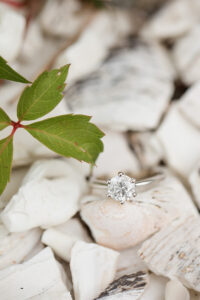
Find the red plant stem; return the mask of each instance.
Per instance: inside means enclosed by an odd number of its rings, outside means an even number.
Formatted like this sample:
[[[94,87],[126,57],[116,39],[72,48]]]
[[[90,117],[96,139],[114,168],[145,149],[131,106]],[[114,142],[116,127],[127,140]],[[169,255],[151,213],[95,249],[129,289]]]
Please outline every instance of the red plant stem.
[[[20,121],[17,122],[11,121],[11,125],[13,126],[13,129],[11,133],[11,136],[13,136],[18,128],[23,128],[24,127],[20,122]]]

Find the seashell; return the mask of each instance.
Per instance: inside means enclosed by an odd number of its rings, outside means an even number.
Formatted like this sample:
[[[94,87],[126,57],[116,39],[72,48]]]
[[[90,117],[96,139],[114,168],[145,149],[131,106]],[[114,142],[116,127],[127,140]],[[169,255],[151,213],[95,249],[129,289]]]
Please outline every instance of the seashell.
[[[199,100],[200,94],[200,81],[198,81],[188,89],[181,98],[179,104],[179,109],[190,122],[199,129],[200,129],[200,120],[199,116],[200,106]]]
[[[193,170],[189,176],[189,182],[191,186],[192,190],[197,206],[200,208],[200,162],[198,162]]]
[[[200,247],[200,235],[199,231],[200,225],[200,218],[199,217],[191,217],[181,221],[175,221],[161,230],[148,240],[144,242],[139,252],[140,257],[144,260],[150,270],[157,274],[165,276],[173,280],[178,280],[187,287],[200,292],[200,271],[199,267],[200,259],[199,255]]]
[[[70,261],[71,255],[71,250],[76,241],[81,240],[85,241],[86,242],[90,242],[92,241],[88,234],[88,233],[81,223],[78,218],[74,218],[72,219],[71,219],[65,223],[55,227],[47,229],[43,234],[42,238],[42,242],[47,245],[51,247],[57,255],[66,261]]]
[[[196,127],[191,124],[190,120],[187,119],[179,109],[179,104],[175,104],[170,106],[171,107],[167,115],[158,130],[157,135],[163,148],[164,158],[169,166],[177,172],[183,177],[187,178],[200,158],[200,131]],[[176,151],[174,151],[174,145],[176,145]]]
[[[140,173],[141,169],[138,160],[135,155],[135,154],[131,149],[128,143],[127,138],[125,134],[116,132],[106,131],[105,134],[107,134],[103,137],[104,149],[104,153],[97,158],[96,167],[93,168],[93,175],[97,177],[107,176],[111,177],[116,175],[119,170],[123,170],[125,172],[131,172],[135,174]],[[122,157],[123,155],[123,160],[117,159],[115,157]],[[113,148],[116,154],[113,156]]]
[[[159,276],[159,277],[154,274],[150,274],[149,277],[149,283],[146,288],[143,295],[141,296],[140,300],[164,300],[165,290],[165,288],[167,280],[163,277]]]
[[[26,232],[14,233],[9,233],[8,231],[3,224],[0,224],[0,269],[2,269],[14,264],[22,262],[27,255],[32,251],[37,244],[40,239],[41,235],[41,230],[37,228],[31,230]]]
[[[46,248],[40,252],[40,253],[30,260],[24,263],[9,267],[0,271],[0,280],[1,300],[8,300],[13,299],[17,300],[28,299],[35,299],[39,300],[48,299],[53,299],[47,297],[50,295],[59,295],[63,296],[54,298],[59,300],[64,299],[63,295],[68,293],[68,291],[62,276],[61,268],[57,261],[56,261],[50,248]],[[69,295],[67,299],[71,300],[70,299]]]
[[[172,280],[167,283],[165,293],[165,300],[169,300],[173,299],[180,300],[190,300],[190,295],[188,290],[177,280]]]
[[[131,42],[130,47],[126,47],[113,53],[96,72],[94,72],[88,77],[72,86],[66,93],[66,98],[69,109],[73,112],[84,114],[92,115],[95,123],[104,128],[117,131],[136,130],[144,130],[156,128],[162,115],[166,109],[168,105],[174,89],[172,83],[175,73],[170,61],[168,55],[162,47],[156,44],[148,44],[136,41],[136,46]]]
[[[66,160],[61,160],[56,159],[52,160],[37,161],[30,169],[23,181],[22,185],[17,193],[11,199],[11,200],[1,214],[2,221],[11,232],[17,232],[40,226],[46,228],[54,226],[65,222],[71,218],[79,209],[79,198],[86,189],[86,183],[82,174],[68,163]]]
[[[77,241],[72,249],[70,265],[72,275],[74,292],[76,300],[84,300],[93,299],[99,295],[114,279],[119,253],[113,250],[92,243],[88,243],[81,241]]]
[[[0,17],[1,21],[0,26],[0,55],[4,57],[4,59],[9,60],[7,61],[12,61],[18,56],[22,42],[23,42],[23,36],[24,34],[26,21],[24,15],[13,9],[12,9],[7,5],[1,3],[0,6]]]
[[[67,63],[71,63],[70,71],[68,77],[68,82],[72,83],[83,78],[87,75],[99,68],[99,67],[108,54],[110,48],[114,46],[132,31],[132,27],[127,17],[127,14],[120,11],[116,11],[112,12],[104,10],[99,12],[88,25],[79,38],[75,43],[70,46],[59,55],[55,63],[56,66],[61,66]]]
[[[149,39],[156,39],[160,40],[171,39],[175,39],[189,32],[192,27],[197,23],[197,15],[194,3],[194,1],[186,0],[177,0],[175,1],[169,2],[158,11],[149,22],[146,22],[142,31],[142,36]]]
[[[39,21],[40,24],[45,33],[55,36],[59,37],[72,38],[77,34],[78,34],[81,28],[84,24],[84,22],[88,16],[89,12],[84,10],[84,6],[76,0],[68,0],[60,1],[48,0],[45,4],[43,9],[40,14]]]
[[[137,253],[140,247],[140,245],[137,245],[137,246],[120,251],[120,255],[118,261],[117,267],[116,278],[119,278],[125,275],[128,275],[139,272],[140,271],[146,272],[147,270],[147,268],[145,264],[141,258],[139,257]]]
[[[125,275],[112,282],[100,295],[96,300],[98,299],[105,300],[113,300],[117,299],[124,300],[135,300],[140,299],[141,295],[143,294],[146,287],[148,283],[148,274],[140,271],[141,272],[134,273],[129,275]]]
[[[111,199],[106,198],[104,195],[105,192],[101,191],[101,195],[90,195],[84,197],[81,209],[81,216],[83,220],[89,227],[96,242],[104,246],[115,249],[120,250],[135,246],[136,245],[160,229],[171,223],[171,221],[177,218],[185,218],[189,215],[197,215],[196,209],[190,197],[185,189],[178,179],[171,175],[166,173],[166,179],[159,182],[159,185],[152,187],[145,191],[138,194],[134,202],[127,202],[123,205]]]
[[[173,49],[173,59],[176,67],[178,71],[180,77],[185,84],[190,85],[194,83],[200,79],[200,70],[199,72],[200,64],[200,46],[198,42],[200,37],[200,25],[196,25],[186,36],[184,36],[178,40]]]

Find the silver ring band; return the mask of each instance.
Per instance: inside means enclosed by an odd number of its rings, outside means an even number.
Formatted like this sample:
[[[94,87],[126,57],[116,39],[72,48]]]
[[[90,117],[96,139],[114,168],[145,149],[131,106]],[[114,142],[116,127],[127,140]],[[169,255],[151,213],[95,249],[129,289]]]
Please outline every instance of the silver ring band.
[[[90,180],[90,186],[94,189],[108,190],[107,191],[107,196],[110,197],[115,200],[120,202],[122,204],[126,201],[128,200],[133,201],[136,196],[138,191],[144,191],[145,189],[150,187],[156,183],[157,183],[165,178],[165,176],[163,172],[162,171],[158,171],[155,175],[141,180],[136,180],[133,178],[131,178],[123,173],[124,172],[119,172],[117,176],[112,178],[107,181],[103,180],[93,179]]]

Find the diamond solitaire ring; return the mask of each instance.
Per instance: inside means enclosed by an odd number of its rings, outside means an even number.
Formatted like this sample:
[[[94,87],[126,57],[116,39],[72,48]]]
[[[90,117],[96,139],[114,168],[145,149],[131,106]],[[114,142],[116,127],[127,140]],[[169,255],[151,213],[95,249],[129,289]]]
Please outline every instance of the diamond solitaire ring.
[[[127,201],[134,201],[134,199],[137,195],[137,191],[140,190],[144,189],[151,186],[153,184],[165,178],[164,173],[160,172],[159,172],[153,176],[142,180],[137,180],[126,175],[122,172],[119,172],[118,175],[112,178],[107,181],[95,179],[90,181],[92,188],[97,189],[102,189],[107,190],[107,196],[112,199],[117,201],[123,204]]]

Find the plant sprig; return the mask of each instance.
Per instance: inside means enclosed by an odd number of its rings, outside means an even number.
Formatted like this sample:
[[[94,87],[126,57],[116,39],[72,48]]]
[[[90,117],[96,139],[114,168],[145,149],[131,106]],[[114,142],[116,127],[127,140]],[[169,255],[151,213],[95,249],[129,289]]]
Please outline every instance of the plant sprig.
[[[44,116],[54,109],[60,102],[63,97],[63,92],[69,68],[68,64],[59,69],[55,69],[48,72],[44,72],[31,84],[25,88],[20,97],[17,107],[17,113],[18,121],[11,120],[4,110],[0,107],[0,131],[11,125],[12,130],[9,136],[0,141],[0,195],[3,192],[10,178],[13,156],[13,139],[16,131],[20,128],[24,129],[40,142],[53,151],[65,157],[72,157],[80,161],[84,161],[91,164],[94,164],[98,156],[103,150],[103,144],[101,139],[104,135],[100,129],[90,122],[91,117],[82,115],[78,115],[68,114],[50,118],[37,122],[32,123],[27,125],[21,122],[35,120]],[[12,69],[2,57],[0,57],[0,79],[4,79],[24,83],[31,83],[29,81]]]

